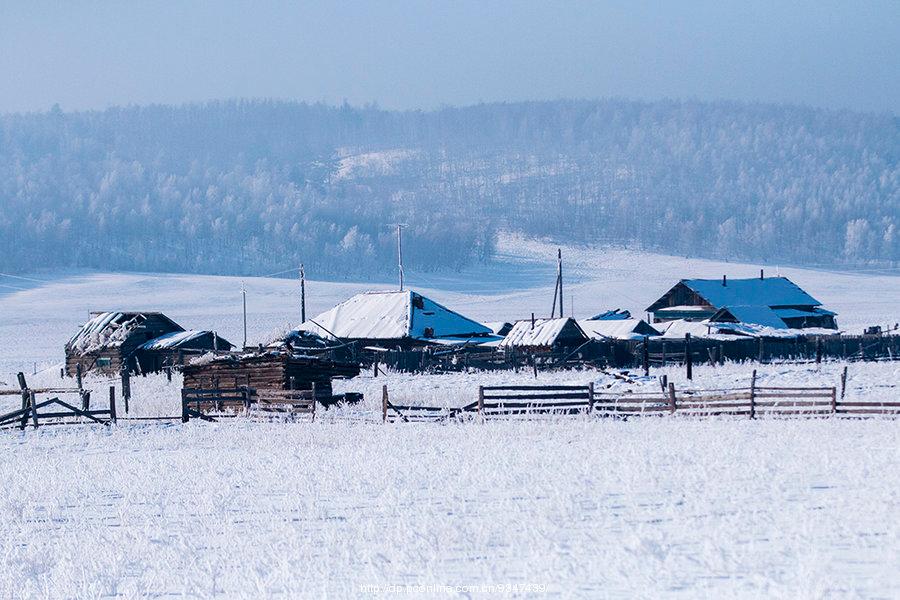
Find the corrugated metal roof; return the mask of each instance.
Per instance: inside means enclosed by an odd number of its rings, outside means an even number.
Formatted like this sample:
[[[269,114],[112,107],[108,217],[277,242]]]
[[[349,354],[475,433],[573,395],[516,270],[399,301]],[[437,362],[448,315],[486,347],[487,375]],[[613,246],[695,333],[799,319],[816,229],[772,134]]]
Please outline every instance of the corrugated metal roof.
[[[399,291],[369,292],[356,295],[301,325],[298,330],[313,332],[325,338],[384,340],[408,338],[423,339],[488,335],[492,333],[488,327],[465,317],[417,293],[408,290]]]
[[[785,277],[767,277],[769,278],[727,279],[727,285],[722,286],[722,279],[686,279],[681,282],[704,298],[711,304],[719,308],[730,306],[744,306],[748,305],[773,307],[778,306],[817,306],[822,304]]]
[[[573,319],[568,317],[547,320],[539,319],[535,320],[533,328],[531,319],[517,322],[499,345],[501,347],[512,346],[533,347],[549,347],[553,345],[566,326],[570,321],[575,327],[579,327]]]

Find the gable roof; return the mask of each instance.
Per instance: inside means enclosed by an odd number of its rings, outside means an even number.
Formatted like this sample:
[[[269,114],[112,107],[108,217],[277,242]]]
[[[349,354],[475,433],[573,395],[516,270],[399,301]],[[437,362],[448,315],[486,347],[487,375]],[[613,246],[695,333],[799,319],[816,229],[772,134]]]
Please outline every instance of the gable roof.
[[[718,308],[729,306],[751,305],[772,307],[779,306],[819,306],[821,303],[785,277],[768,277],[766,278],[728,279],[725,286],[721,279],[686,279],[680,282]]]
[[[584,337],[585,341],[589,339],[587,335],[573,318],[569,317],[545,320],[541,319],[535,320],[533,328],[531,320],[517,321],[503,340],[499,343],[499,347],[515,346],[526,347],[549,347],[554,345],[559,337],[565,332],[569,331]]]
[[[467,318],[416,292],[407,290],[395,291],[366,292],[354,296],[299,326],[297,330],[312,332],[329,339],[348,339],[387,340],[409,338],[426,340],[437,338],[456,337],[460,338],[486,336],[492,333],[491,329],[473,320]]]

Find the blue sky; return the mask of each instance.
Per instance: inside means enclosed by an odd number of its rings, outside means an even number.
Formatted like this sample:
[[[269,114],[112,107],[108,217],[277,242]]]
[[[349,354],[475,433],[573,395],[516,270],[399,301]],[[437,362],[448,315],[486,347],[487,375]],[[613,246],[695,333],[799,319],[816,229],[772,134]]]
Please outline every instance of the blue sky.
[[[711,2],[469,2],[268,2],[0,2],[0,112],[45,110],[58,102],[65,111],[127,104],[176,103],[226,98],[273,98],[360,104],[373,101],[386,108],[424,108],[501,100],[618,97],[645,99],[688,98],[798,103],[824,107],[900,113],[900,2],[733,2],[726,0]]]

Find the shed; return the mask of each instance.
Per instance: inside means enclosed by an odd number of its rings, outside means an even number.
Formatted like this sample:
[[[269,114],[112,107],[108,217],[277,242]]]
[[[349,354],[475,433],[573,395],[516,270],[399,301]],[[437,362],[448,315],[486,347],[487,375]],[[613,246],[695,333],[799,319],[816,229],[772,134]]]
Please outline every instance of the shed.
[[[635,339],[640,339],[646,336],[658,336],[662,334],[642,319],[607,319],[599,320],[591,319],[589,320],[579,320],[578,324],[585,333],[592,339],[620,339],[624,340]]]
[[[498,346],[501,349],[513,349],[517,351],[532,352],[571,352],[591,339],[573,318],[569,317],[564,318],[529,320],[518,321]]]
[[[186,357],[196,356],[210,352],[224,352],[232,349],[233,345],[213,331],[197,330],[188,330],[168,333],[144,343],[135,352],[135,357],[141,372],[147,373],[159,371],[166,367],[184,364]]]

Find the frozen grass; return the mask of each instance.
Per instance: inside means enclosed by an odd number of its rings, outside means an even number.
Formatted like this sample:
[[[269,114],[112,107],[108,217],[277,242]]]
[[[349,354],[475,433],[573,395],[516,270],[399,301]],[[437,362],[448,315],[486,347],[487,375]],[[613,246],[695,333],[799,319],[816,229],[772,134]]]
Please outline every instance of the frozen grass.
[[[542,584],[555,596],[654,597],[820,597],[824,596],[895,597],[899,594],[900,527],[897,519],[898,423],[894,421],[701,421],[649,420],[628,423],[571,419],[563,421],[416,426],[333,423],[294,425],[250,423],[49,428],[1,435],[0,546],[0,594],[4,597],[213,596],[280,597],[359,596],[361,584]]]

